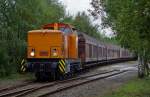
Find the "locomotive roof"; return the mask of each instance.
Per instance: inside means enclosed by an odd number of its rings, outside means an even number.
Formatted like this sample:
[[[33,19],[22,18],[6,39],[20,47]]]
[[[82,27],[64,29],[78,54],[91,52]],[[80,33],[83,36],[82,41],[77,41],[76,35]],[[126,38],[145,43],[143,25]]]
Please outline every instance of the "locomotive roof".
[[[61,27],[68,27],[72,29],[74,29],[76,28],[72,25],[68,23],[61,23],[57,22],[59,23],[52,23],[46,24],[41,27],[44,29],[46,29],[50,27],[56,27],[54,26]]]
[[[39,33],[44,32],[42,33],[49,32],[62,32],[59,30],[52,30],[46,29],[43,29],[39,30],[32,30],[27,33]]]

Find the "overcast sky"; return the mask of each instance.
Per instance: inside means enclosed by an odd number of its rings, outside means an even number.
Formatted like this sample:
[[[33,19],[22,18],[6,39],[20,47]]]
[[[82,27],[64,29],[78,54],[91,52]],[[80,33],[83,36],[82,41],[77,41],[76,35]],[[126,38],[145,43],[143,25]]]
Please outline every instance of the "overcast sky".
[[[75,15],[79,12],[85,11],[88,15],[89,14],[87,10],[92,8],[90,4],[91,0],[58,0],[63,3],[66,7],[67,13],[68,11],[71,15]],[[108,37],[112,36],[112,32],[111,29],[105,29],[105,33],[106,31],[105,35],[110,36]],[[95,21],[95,23],[100,24],[101,23],[101,19],[100,19],[96,21]],[[94,22],[93,20],[92,20],[91,18],[92,22]]]
[[[91,8],[90,3],[91,0],[58,0],[60,1],[66,6],[66,10],[72,15],[78,14],[76,13],[80,11],[80,12],[84,11],[87,12],[87,10]]]

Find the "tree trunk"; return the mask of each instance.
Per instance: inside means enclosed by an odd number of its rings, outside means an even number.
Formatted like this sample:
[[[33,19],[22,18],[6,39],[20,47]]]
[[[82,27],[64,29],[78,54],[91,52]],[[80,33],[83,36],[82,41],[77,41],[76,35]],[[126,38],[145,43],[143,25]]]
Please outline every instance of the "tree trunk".
[[[138,55],[138,77],[141,78],[146,77],[144,76],[149,76],[149,70],[150,72],[148,60],[142,56]]]
[[[144,76],[144,70],[145,72],[144,68],[144,64],[142,56],[138,55],[138,76],[139,78],[143,78]]]

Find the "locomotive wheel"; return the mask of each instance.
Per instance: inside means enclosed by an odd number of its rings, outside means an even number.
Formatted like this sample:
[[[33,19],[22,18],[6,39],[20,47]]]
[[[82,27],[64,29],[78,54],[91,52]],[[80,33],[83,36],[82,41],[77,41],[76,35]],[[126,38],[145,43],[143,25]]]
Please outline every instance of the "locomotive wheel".
[[[73,67],[70,74],[71,74],[71,77],[75,77],[76,76],[78,71],[77,70],[75,67]]]
[[[43,79],[40,73],[41,72],[36,72],[35,75],[37,81],[41,81]]]
[[[56,80],[64,80],[64,75],[60,73],[56,73]]]

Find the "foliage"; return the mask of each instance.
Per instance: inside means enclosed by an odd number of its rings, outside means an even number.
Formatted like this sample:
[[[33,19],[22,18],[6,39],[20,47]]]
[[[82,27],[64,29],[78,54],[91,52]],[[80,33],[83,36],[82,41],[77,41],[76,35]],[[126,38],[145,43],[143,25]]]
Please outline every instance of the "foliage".
[[[28,31],[33,29],[37,29],[43,24],[51,22],[55,22],[59,20],[61,18],[65,16],[65,10],[63,6],[56,0],[0,0],[0,30],[0,58],[1,56],[0,63],[0,76],[6,76],[13,73],[17,71],[17,67],[20,65],[20,61],[25,57],[26,41],[27,30]]]
[[[75,17],[74,22],[73,23],[76,28],[77,26],[77,30],[78,29],[83,32],[84,32],[89,35],[97,38],[100,38],[100,32],[98,32],[98,27],[96,24],[95,26],[91,23],[90,19],[91,18],[84,13],[85,12],[81,13],[79,12]]]
[[[147,47],[150,42],[148,37],[150,36],[150,33],[148,29],[150,29],[148,23],[149,25],[148,20],[150,19],[149,10],[150,12],[149,5],[150,7],[150,2],[145,0],[144,1],[130,0],[123,0],[125,1],[119,0],[100,0],[101,4],[102,8],[100,9],[102,13],[106,12],[107,14],[102,16],[103,18],[103,22],[104,26],[109,27],[107,26],[112,27],[112,29],[116,32],[117,36],[117,37],[122,45],[124,45],[124,46],[140,52],[143,46],[144,47],[148,49],[150,47]],[[93,2],[96,1],[98,2],[99,0],[93,0]]]
[[[98,29],[98,25],[93,25],[91,21],[90,22],[90,17],[84,12],[78,12],[75,17],[69,16],[66,17],[63,22],[67,22],[66,21],[68,22],[77,28],[78,31],[80,32],[80,31],[85,33],[89,35],[98,39],[100,39],[102,35],[101,34]]]
[[[9,57],[6,53],[5,54],[6,50],[5,48],[7,48],[3,45],[2,44],[1,42],[0,45],[4,47],[0,49],[0,57],[1,55],[0,64],[0,76],[4,76],[9,74],[5,71],[9,71],[9,67],[8,69],[9,65],[9,61],[8,63]]]
[[[117,40],[116,37],[109,37],[111,38],[104,36],[103,35],[102,39],[104,42],[109,43],[116,45],[120,45],[119,44]]]
[[[117,38],[121,44],[122,45],[125,47],[130,49],[133,50],[138,53],[139,57],[141,57],[140,59],[144,60],[145,61],[140,63],[143,64],[144,64],[148,62],[150,58],[150,36],[150,27],[149,23],[150,19],[150,1],[146,0],[93,0],[92,3],[93,7],[95,8],[94,12],[96,13],[94,14],[99,14],[98,12],[99,10],[102,14],[103,24],[105,27],[110,27],[116,32]],[[98,4],[99,1],[100,3],[100,5],[96,5]]]

